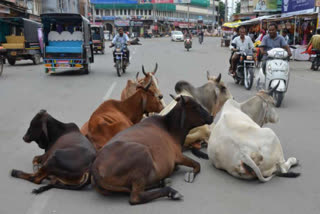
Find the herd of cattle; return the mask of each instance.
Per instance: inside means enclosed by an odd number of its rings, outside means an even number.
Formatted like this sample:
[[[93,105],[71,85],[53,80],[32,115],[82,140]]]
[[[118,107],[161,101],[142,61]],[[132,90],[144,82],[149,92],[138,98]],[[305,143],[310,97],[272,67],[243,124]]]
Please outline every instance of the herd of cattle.
[[[175,86],[176,95],[170,104],[165,105],[155,76],[158,65],[153,72],[146,72],[142,66],[143,78],[139,79],[138,73],[135,80],[128,80],[127,84],[121,95],[121,100],[108,100],[103,102],[91,115],[89,119],[80,130],[75,123],[62,123],[43,110],[36,114],[32,120],[23,140],[28,143],[35,141],[41,149],[45,150],[44,154],[33,158],[34,173],[27,173],[17,170],[12,170],[11,175],[40,185],[45,178],[50,183],[32,191],[37,194],[53,188],[77,190],[90,184],[99,192],[105,195],[115,192],[123,192],[130,193],[130,204],[142,204],[161,197],[168,197],[174,200],[182,198],[181,194],[170,186],[167,178],[176,170],[177,165],[183,165],[193,168],[185,176],[185,182],[193,182],[200,169],[200,163],[182,154],[184,150],[191,149],[193,154],[204,159],[209,159],[216,168],[225,170],[233,176],[244,179],[258,178],[261,182],[266,182],[276,175],[286,177],[297,177],[300,173],[288,172],[291,167],[298,165],[297,158],[291,157],[285,161],[280,141],[275,133],[269,128],[261,128],[266,123],[276,123],[278,119],[271,94],[275,88],[268,92],[260,91],[250,99],[242,103],[236,102],[227,88],[221,80],[221,75],[213,77],[207,72],[207,83],[197,88],[185,81],[179,81]],[[215,125],[212,120],[221,111],[220,117]],[[207,147],[207,153],[200,151],[202,146]]]

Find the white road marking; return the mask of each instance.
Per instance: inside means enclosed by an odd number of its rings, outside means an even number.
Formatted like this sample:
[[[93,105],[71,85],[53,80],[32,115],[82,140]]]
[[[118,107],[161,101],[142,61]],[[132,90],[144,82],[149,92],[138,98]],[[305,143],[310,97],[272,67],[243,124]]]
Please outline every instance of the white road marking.
[[[26,212],[26,214],[42,214],[44,209],[46,206],[48,202],[50,197],[51,197],[53,192],[52,191],[48,191],[48,192],[37,195],[35,199],[32,204]]]
[[[109,98],[117,83],[118,82],[113,82],[109,89],[108,90],[103,98],[104,101],[108,99],[109,99]]]

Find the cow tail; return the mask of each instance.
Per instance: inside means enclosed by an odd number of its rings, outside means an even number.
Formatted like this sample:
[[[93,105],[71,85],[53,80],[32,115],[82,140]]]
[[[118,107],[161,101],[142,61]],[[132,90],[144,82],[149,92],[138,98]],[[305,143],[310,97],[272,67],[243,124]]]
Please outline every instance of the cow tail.
[[[67,185],[62,183],[50,184],[46,185],[32,191],[32,193],[36,194],[40,194],[40,193],[44,192],[53,188],[61,189],[74,190],[79,190],[90,184],[90,175],[91,174],[87,173],[84,175],[86,176],[82,183],[81,183],[78,185]]]
[[[199,158],[205,159],[208,160],[209,159],[208,154],[205,153],[196,148],[192,148],[191,150],[192,154]]]
[[[261,182],[266,182],[272,179],[273,175],[269,177],[266,178],[264,177],[263,176],[260,169],[259,168],[256,164],[248,154],[243,154],[243,162],[252,169],[258,178]]]

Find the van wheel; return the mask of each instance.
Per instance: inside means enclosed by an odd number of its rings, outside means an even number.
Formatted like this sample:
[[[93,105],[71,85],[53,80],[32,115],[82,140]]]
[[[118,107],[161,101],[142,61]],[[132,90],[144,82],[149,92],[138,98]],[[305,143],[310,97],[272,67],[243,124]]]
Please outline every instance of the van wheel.
[[[8,61],[10,65],[15,65],[16,59],[14,58],[8,58]]]
[[[40,62],[41,56],[39,54],[35,54],[37,55],[34,55],[32,60],[34,65],[36,65],[40,64]]]

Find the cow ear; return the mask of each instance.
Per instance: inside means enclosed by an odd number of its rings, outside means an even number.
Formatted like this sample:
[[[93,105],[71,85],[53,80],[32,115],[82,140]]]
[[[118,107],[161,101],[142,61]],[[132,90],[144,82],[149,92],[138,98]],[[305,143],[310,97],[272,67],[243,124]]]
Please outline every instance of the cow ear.
[[[42,130],[45,135],[48,141],[48,138],[49,140],[47,125],[48,118],[48,114],[45,114],[43,115],[41,121],[42,119]]]

